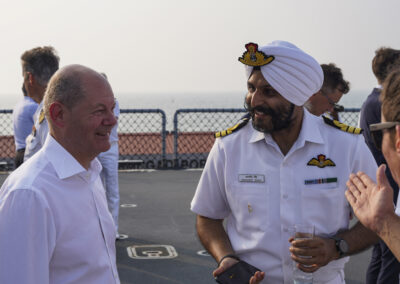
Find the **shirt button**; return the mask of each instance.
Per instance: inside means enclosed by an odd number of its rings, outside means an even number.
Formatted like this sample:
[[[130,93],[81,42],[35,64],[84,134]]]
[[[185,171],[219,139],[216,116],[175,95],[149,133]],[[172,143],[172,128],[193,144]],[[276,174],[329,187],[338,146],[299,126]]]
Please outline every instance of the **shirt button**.
[[[288,229],[287,228],[283,228],[284,233],[285,232],[288,232]]]
[[[288,196],[287,194],[283,194],[282,196],[285,200],[286,198],[287,200]]]

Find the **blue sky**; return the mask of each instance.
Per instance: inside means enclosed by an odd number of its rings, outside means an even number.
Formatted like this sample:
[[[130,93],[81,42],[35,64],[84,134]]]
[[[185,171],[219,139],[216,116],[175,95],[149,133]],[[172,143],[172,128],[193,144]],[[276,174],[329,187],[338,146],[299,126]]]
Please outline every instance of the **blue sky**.
[[[86,65],[107,74],[115,93],[197,93],[244,92],[247,87],[243,67],[236,59],[244,52],[244,44],[251,41],[262,45],[277,39],[290,41],[312,55],[321,63],[335,62],[343,71],[346,79],[352,83],[352,90],[370,90],[376,83],[371,68],[371,60],[376,49],[382,45],[400,49],[399,24],[400,0],[338,0],[334,1],[316,0],[243,1],[235,0],[192,0],[104,1],[74,0],[64,1],[36,0],[8,1],[0,0],[0,32],[1,36],[0,69],[0,99],[7,99],[12,94],[19,94],[22,80],[20,62],[20,55],[27,49],[38,46],[51,45],[55,47],[61,59],[61,66],[74,63]]]

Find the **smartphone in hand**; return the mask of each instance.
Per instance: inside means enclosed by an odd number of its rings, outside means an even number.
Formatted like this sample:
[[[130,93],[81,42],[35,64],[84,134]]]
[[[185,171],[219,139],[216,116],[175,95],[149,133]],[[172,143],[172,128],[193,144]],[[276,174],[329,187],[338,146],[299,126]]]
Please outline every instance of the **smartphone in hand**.
[[[256,271],[260,271],[261,270],[251,265],[244,261],[240,260],[239,262],[230,267],[222,273],[219,275],[215,277],[215,279],[218,283],[223,284],[248,284],[250,279],[255,273]]]

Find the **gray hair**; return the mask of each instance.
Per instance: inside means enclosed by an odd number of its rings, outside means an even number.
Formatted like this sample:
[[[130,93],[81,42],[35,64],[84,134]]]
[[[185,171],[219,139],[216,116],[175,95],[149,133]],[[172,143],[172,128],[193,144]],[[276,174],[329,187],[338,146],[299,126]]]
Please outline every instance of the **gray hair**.
[[[56,101],[61,103],[69,109],[71,109],[81,100],[85,97],[85,90],[84,90],[81,77],[72,72],[57,72],[51,79],[46,90],[44,98],[44,111],[47,118],[49,114],[49,109],[51,104]]]
[[[46,86],[51,77],[59,68],[59,57],[56,51],[53,47],[49,46],[42,47],[38,47],[28,50],[23,53],[21,57],[23,72],[29,72],[33,74],[40,85]]]

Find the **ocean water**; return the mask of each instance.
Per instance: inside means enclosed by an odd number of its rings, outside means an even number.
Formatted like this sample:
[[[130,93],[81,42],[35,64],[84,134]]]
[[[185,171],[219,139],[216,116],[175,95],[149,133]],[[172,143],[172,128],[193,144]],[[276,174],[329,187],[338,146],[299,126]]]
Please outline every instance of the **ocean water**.
[[[115,95],[119,102],[121,108],[160,108],[167,112],[173,112],[177,109],[184,108],[242,108],[246,91],[241,92],[215,93],[117,93]],[[342,104],[347,108],[359,108],[371,90],[358,91],[356,90],[349,93],[343,96],[340,102]],[[0,98],[1,102],[0,109],[12,109],[23,94],[0,94]]]
[[[122,93],[114,94],[118,100],[121,109],[161,109],[166,113],[167,119],[167,130],[172,130],[173,116],[176,110],[181,109],[206,108],[243,108],[246,91],[241,92],[209,93]],[[366,90],[367,91],[352,91],[349,93],[344,95],[339,103],[345,106],[345,108],[360,108],[370,91]],[[0,109],[12,109],[23,94],[18,94],[8,95],[0,94],[0,100],[1,102]]]
[[[243,108],[244,103],[244,99],[246,92],[241,93],[212,93],[204,94],[188,93],[148,94],[117,94],[116,97],[118,100],[121,108],[158,108],[164,110],[168,116],[173,115],[177,109],[190,108]],[[344,95],[339,103],[343,105],[346,108],[360,108],[365,99],[369,95],[370,91],[366,90],[367,91],[354,91]]]
[[[239,92],[233,93],[210,93],[206,94],[196,93],[185,93],[147,94],[116,94],[116,97],[119,101],[121,108],[160,108],[167,112],[174,111],[181,108],[243,108],[244,99],[246,92],[241,93]],[[363,102],[371,91],[365,90],[367,91],[354,91],[344,95],[339,103],[347,108],[360,108]]]
[[[177,109],[210,108],[243,108],[244,104],[244,99],[246,92],[241,93],[239,92],[233,93],[213,93],[203,94],[189,93],[185,94],[181,93],[157,94],[117,94],[116,96],[119,102],[121,108],[131,108],[135,109],[148,108],[159,108],[166,112],[167,118],[167,129],[170,129],[174,114]],[[368,95],[371,92],[367,90],[365,91],[353,91],[344,95],[339,103],[340,104],[344,105],[345,108],[360,108]]]

